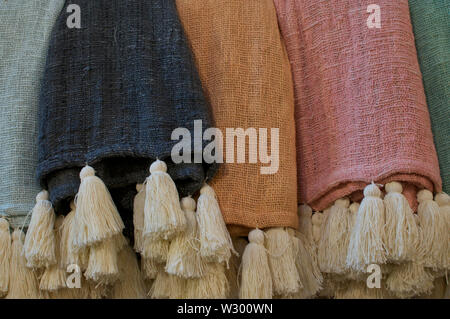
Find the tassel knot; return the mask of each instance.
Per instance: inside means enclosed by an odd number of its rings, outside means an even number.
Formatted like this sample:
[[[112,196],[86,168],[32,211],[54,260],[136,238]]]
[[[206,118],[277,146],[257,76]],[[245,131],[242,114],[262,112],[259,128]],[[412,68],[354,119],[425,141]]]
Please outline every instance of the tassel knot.
[[[450,195],[449,195],[445,193],[439,193],[435,195],[435,200],[437,204],[441,207],[446,206],[450,206]]]
[[[181,206],[182,210],[187,211],[195,211],[196,207],[196,205],[195,200],[190,197],[183,197],[181,201]]]
[[[385,185],[385,189],[387,193],[401,193],[403,192],[403,188],[401,184],[397,182],[390,182]]]
[[[163,172],[166,173],[167,171],[167,166],[165,162],[158,160],[156,160],[156,161],[152,163],[149,170],[151,174],[159,172]]]
[[[381,196],[381,192],[379,188],[373,183],[365,187],[363,193],[365,198],[366,197],[376,197],[380,198]]]
[[[44,190],[43,190],[37,194],[36,198],[36,202],[40,201],[47,200],[49,199],[49,195],[48,191]]]
[[[335,204],[336,206],[342,208],[348,208],[350,204],[350,202],[348,198],[342,198],[337,200],[336,199]]]
[[[259,230],[260,229],[255,229],[250,232],[248,236],[249,242],[252,243],[264,246],[264,235],[263,231]]]
[[[93,176],[95,176],[95,170],[90,166],[85,166],[80,172],[80,179],[83,180],[88,177]]]
[[[423,189],[417,193],[417,199],[419,203],[419,204],[424,202],[428,200],[433,200],[433,195],[429,190]]]

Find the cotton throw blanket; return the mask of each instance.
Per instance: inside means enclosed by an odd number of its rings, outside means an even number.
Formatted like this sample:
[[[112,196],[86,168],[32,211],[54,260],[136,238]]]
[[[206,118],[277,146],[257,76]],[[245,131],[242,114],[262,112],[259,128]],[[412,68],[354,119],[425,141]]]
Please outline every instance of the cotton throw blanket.
[[[271,148],[271,128],[279,128],[279,168],[275,174],[261,174],[260,168],[269,164],[262,164],[259,157],[257,163],[249,163],[248,146],[245,163],[236,163],[236,154],[233,163],[225,162],[211,183],[217,194],[223,216],[232,234],[246,234],[248,228],[282,226],[297,227],[295,132],[292,78],[288,58],[278,29],[275,8],[272,0],[177,0],[177,6],[182,23],[193,50],[204,89],[213,109],[216,124],[226,138],[226,128],[246,130],[250,128],[267,128],[269,140],[267,144],[269,156]],[[226,149],[223,155],[226,161],[230,149]],[[230,151],[237,151],[237,138],[235,148]]]
[[[174,1],[160,0],[144,1],[98,0],[67,1],[52,34],[40,99],[39,152],[38,174],[42,186],[49,190],[51,200],[58,210],[65,210],[68,200],[74,197],[78,189],[80,168],[87,163],[95,168],[97,174],[107,185],[119,210],[131,210],[136,183],[142,183],[149,174],[149,166],[156,158],[166,161],[169,167],[168,171],[177,184],[181,196],[192,194],[200,188],[207,177],[214,174],[214,166],[200,163],[173,163],[170,156],[172,148],[180,140],[171,140],[172,131],[177,128],[187,128],[193,137],[194,120],[202,120],[203,130],[213,125],[209,107],[204,97],[196,68],[178,17]],[[73,3],[80,6],[81,28],[68,28],[66,7]],[[195,150],[192,145],[192,155]]]
[[[423,1],[409,0],[411,17],[422,76],[430,114],[435,144],[437,150],[444,192],[450,193],[450,1],[446,0]]]
[[[64,3],[63,0],[17,0],[13,1],[0,1],[0,141],[1,145],[0,158],[0,214],[11,217],[10,222],[13,227],[21,225],[24,217],[32,208],[35,202],[35,197],[39,189],[35,174],[38,156],[37,140],[38,128],[37,121],[39,88],[44,68],[48,42],[52,27]]]
[[[373,181],[384,184],[389,181],[399,181],[411,186],[440,191],[442,186],[420,71],[417,59],[407,0],[382,0],[374,2],[369,0],[329,1],[303,0],[275,0],[281,32],[285,40],[293,73],[295,89],[299,202],[310,204],[314,209],[321,210],[326,208],[338,198],[349,195],[359,195],[364,186]],[[374,3],[379,6],[380,28],[376,28],[376,11],[368,6]]]

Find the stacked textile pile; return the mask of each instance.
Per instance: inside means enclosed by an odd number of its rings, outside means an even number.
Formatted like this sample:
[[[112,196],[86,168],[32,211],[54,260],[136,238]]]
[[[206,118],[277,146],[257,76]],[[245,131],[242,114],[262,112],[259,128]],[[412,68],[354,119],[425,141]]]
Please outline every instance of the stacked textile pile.
[[[62,11],[52,35],[40,100],[39,163],[37,171],[42,187],[49,190],[51,200],[57,210],[68,209],[68,205],[80,186],[79,171],[87,163],[93,166],[106,185],[111,188],[117,205],[128,211],[132,211],[132,199],[135,194],[135,184],[143,182],[147,175],[149,166],[154,159],[168,160],[168,170],[183,195],[192,194],[200,188],[206,177],[214,174],[214,168],[210,165],[182,163],[175,165],[170,161],[171,149],[179,141],[171,139],[172,131],[177,128],[187,128],[193,137],[194,120],[203,120],[203,131],[212,125],[212,118],[201,89],[201,85],[173,3],[164,1],[153,1],[142,3],[136,0],[126,4],[119,1],[115,4],[98,1],[75,1],[83,14],[83,23],[81,29],[71,29],[66,26],[67,13]],[[65,8],[73,2],[67,0]]]
[[[42,187],[49,189],[38,194],[25,239],[20,228],[13,232],[11,254],[11,272],[3,279],[10,284],[8,298],[62,297],[81,298],[145,298],[148,292],[135,254],[123,233],[126,224],[129,232],[133,217],[133,199],[136,183],[145,181],[145,204],[142,233],[144,246],[154,254],[156,245],[163,242],[167,246],[187,233],[191,225],[180,204],[179,192],[183,195],[194,194],[202,187],[204,180],[214,175],[217,164],[191,163],[173,163],[170,157],[172,148],[178,141],[172,139],[172,132],[177,128],[185,128],[193,137],[196,121],[202,121],[201,133],[213,124],[211,113],[203,94],[199,78],[177,14],[175,2],[156,0],[143,3],[139,1],[66,1],[53,29],[41,88],[39,118],[39,163],[37,171]],[[81,29],[68,28],[66,8],[72,4],[79,6],[83,18]],[[67,286],[66,271],[71,268],[81,280],[78,290]],[[198,222],[211,223],[210,201],[203,200],[207,206]],[[202,142],[187,153],[193,158],[202,153],[206,142]],[[216,264],[205,266],[210,273],[212,267],[223,267],[221,258]],[[210,195],[206,185],[199,200]],[[231,254],[221,247],[227,263]],[[228,239],[229,250],[233,250],[229,234]],[[219,221],[225,229],[219,210]],[[68,212],[65,218],[54,213],[60,214]],[[22,276],[27,276],[28,280],[18,280]],[[200,224],[200,232],[206,228]]]
[[[1,106],[7,116],[0,121],[0,133],[5,136],[5,176],[0,183],[0,223],[0,298],[179,298],[183,299],[230,298],[443,298],[449,291],[446,278],[450,267],[450,196],[441,192],[448,182],[448,87],[448,60],[447,4],[439,0],[428,6],[416,1],[372,1],[256,0],[107,0],[0,2],[0,18],[7,22],[0,29],[0,68]],[[69,7],[81,14],[81,28],[71,28],[67,22]],[[42,191],[30,184],[36,167]],[[38,126],[38,164],[34,156]],[[372,271],[375,289],[366,282]],[[32,218],[21,221],[29,209]],[[32,19],[31,25],[22,21],[23,16]],[[24,65],[30,73],[22,77]]]
[[[317,217],[314,225],[318,247],[318,263],[325,276],[326,285],[339,296],[354,296],[363,297],[368,293],[356,283],[365,279],[367,267],[372,264],[380,265],[386,279],[383,283],[386,289],[379,291],[378,295],[405,297],[431,291],[433,278],[448,269],[448,231],[444,214],[434,200],[431,192],[440,192],[442,188],[439,169],[413,36],[407,1],[382,1],[378,3],[382,16],[382,28],[370,28],[367,22],[370,18],[369,1],[325,2],[303,0],[276,1],[276,5],[281,31],[285,40],[294,76],[296,108],[299,202],[308,204],[317,211],[326,210]],[[349,203],[360,201],[363,189],[364,195],[359,207]],[[416,191],[424,188],[417,194],[418,216],[412,213],[417,206]],[[341,292],[340,287],[347,287],[348,292]],[[384,186],[383,193],[378,186]]]

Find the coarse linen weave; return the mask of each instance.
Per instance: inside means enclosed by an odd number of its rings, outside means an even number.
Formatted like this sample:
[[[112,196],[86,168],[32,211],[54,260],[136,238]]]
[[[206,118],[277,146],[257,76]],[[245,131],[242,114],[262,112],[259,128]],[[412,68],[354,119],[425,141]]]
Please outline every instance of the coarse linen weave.
[[[37,135],[38,131],[38,100],[40,84],[44,69],[50,34],[57,17],[64,4],[64,0],[20,0],[8,1],[0,0],[0,7],[0,162],[0,215],[9,216],[12,227],[21,226],[24,218],[34,205],[36,195],[40,189],[35,176],[38,159]]]
[[[160,0],[143,1],[101,0],[66,1],[65,8],[72,3],[79,5],[81,14],[81,28],[68,28],[66,23],[69,13],[62,12],[52,35],[40,99],[39,154],[38,176],[43,187],[48,188],[51,200],[58,210],[64,210],[69,200],[75,196],[79,186],[79,171],[86,163],[92,165],[110,190],[119,210],[131,210],[136,183],[142,183],[149,174],[149,165],[158,158],[167,162],[170,174],[175,181],[181,196],[195,193],[200,188],[207,177],[214,174],[215,166],[201,163],[188,163],[174,164],[171,160],[171,149],[180,140],[171,140],[171,134],[175,128],[187,128],[193,137],[194,120],[202,120],[203,131],[213,125],[210,107],[205,99],[194,62],[178,17],[174,1]],[[195,151],[192,145],[191,154]]]
[[[300,202],[309,204],[316,210],[323,210],[340,197],[351,195],[356,198],[361,196],[361,190],[372,181],[383,184],[390,181],[404,182],[407,189],[418,187],[440,192],[442,185],[426,101],[414,41],[407,0],[382,0],[374,2],[370,0],[328,1],[304,0],[275,0],[281,32],[285,40],[295,82],[295,111],[297,134],[298,191]],[[370,28],[374,12],[369,6],[375,3],[380,7],[381,28]],[[414,190],[406,192],[412,204]]]
[[[211,183],[217,194],[223,216],[232,234],[246,234],[249,228],[261,228],[279,226],[297,227],[297,193],[293,83],[288,57],[278,28],[275,8],[272,0],[177,0],[177,6],[182,23],[192,48],[206,95],[212,106],[217,127],[221,129],[226,141],[226,128],[246,130],[253,127],[258,132],[260,128],[267,128],[269,138],[271,128],[279,128],[279,168],[275,174],[261,174],[260,168],[268,165],[261,162],[259,155],[257,163],[249,163],[248,152],[245,163],[224,163]],[[267,143],[270,156],[271,138]],[[224,155],[225,161],[230,150],[226,149]],[[232,151],[237,150],[237,141]]]
[[[413,28],[420,66],[422,73],[425,92],[430,113],[433,134],[438,156],[444,192],[450,193],[450,1],[446,0],[420,1],[414,0],[410,0],[409,3]]]

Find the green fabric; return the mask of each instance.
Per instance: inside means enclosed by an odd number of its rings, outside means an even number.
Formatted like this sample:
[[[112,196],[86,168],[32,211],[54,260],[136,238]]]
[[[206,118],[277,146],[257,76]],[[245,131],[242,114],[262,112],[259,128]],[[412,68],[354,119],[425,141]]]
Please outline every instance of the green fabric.
[[[417,50],[430,114],[435,144],[437,149],[444,192],[450,193],[450,0],[410,0],[409,3]]]

